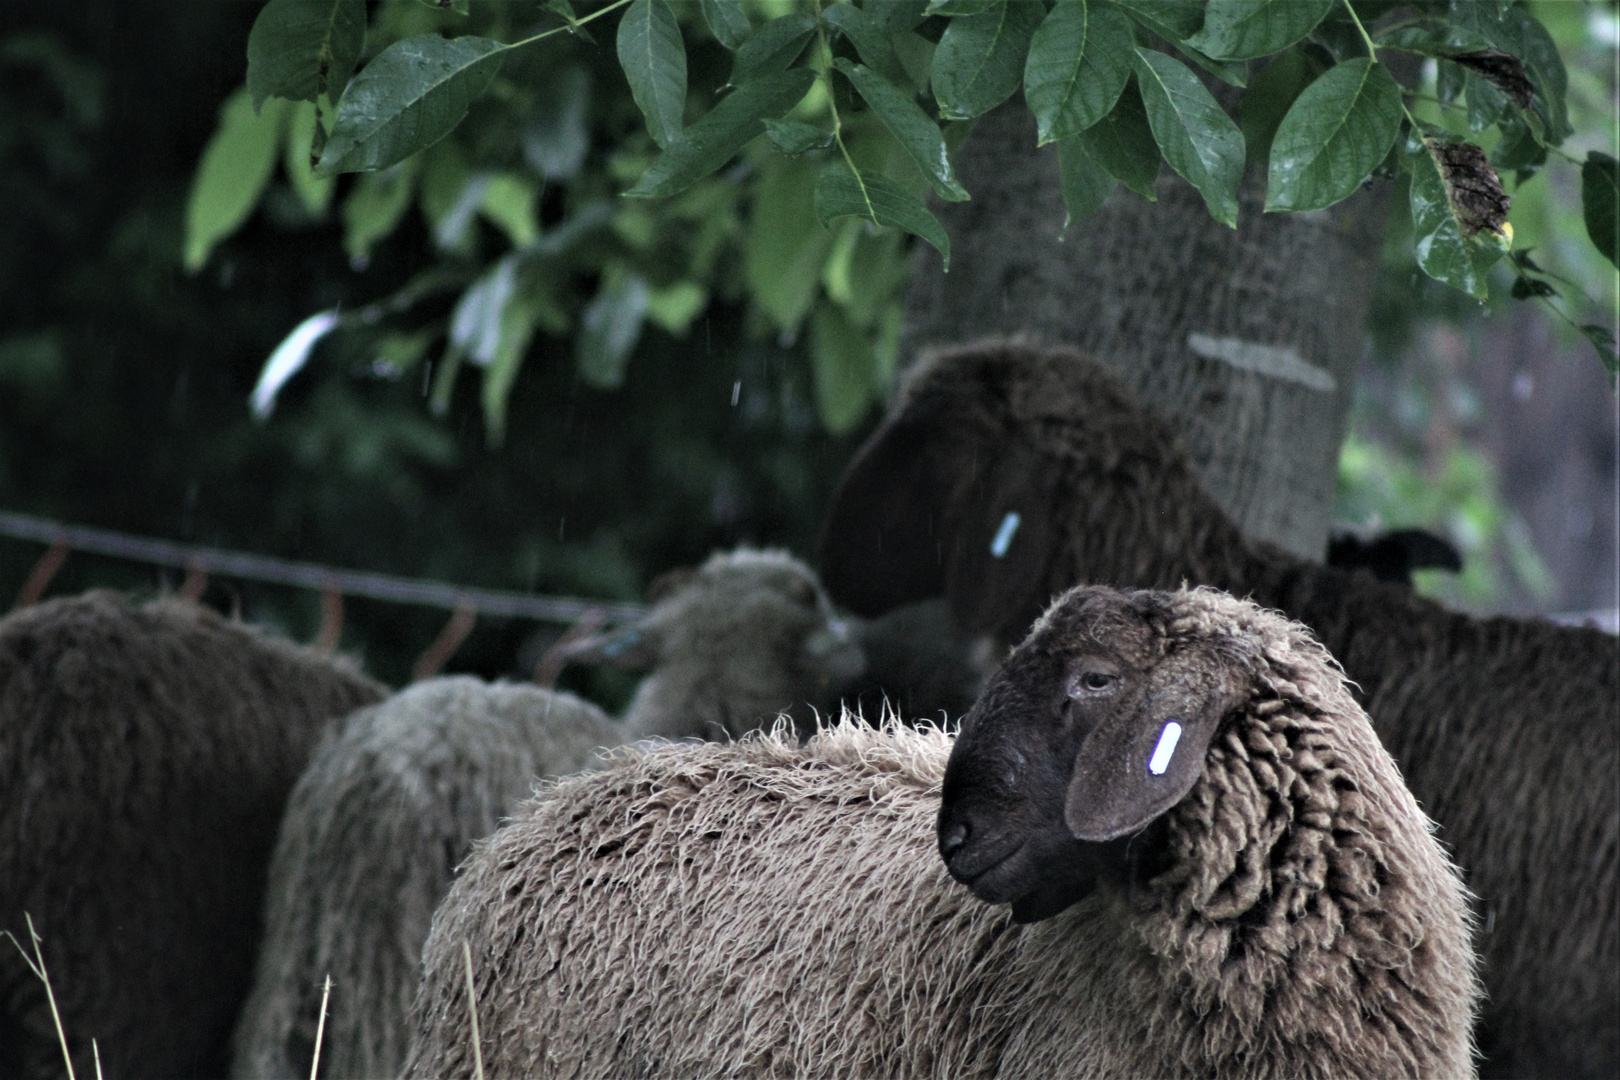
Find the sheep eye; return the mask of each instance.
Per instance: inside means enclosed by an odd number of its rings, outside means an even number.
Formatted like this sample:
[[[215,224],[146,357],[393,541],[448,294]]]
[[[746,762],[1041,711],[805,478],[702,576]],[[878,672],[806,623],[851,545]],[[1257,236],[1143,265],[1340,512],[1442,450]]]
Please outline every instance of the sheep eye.
[[[1084,690],[1096,692],[1109,688],[1116,680],[1116,676],[1101,671],[1090,671],[1082,675],[1079,681],[1079,687]]]

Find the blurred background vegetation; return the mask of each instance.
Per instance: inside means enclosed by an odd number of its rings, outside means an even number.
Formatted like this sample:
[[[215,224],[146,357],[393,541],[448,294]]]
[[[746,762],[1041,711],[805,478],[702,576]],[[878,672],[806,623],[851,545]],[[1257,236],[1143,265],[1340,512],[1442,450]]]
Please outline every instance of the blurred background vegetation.
[[[890,388],[908,249],[902,237],[781,218],[800,177],[791,159],[753,156],[672,201],[627,203],[613,197],[656,151],[618,71],[608,28],[593,42],[564,34],[515,59],[471,121],[417,164],[322,185],[310,176],[296,144],[304,113],[275,113],[277,154],[234,229],[187,242],[187,205],[197,167],[243,79],[245,43],[259,4],[85,0],[0,10],[0,383],[0,508],[165,538],[494,588],[633,600],[655,574],[744,541],[809,552],[834,483]],[[1422,588],[1473,610],[1564,611],[1615,604],[1615,395],[1589,344],[1537,307],[1509,300],[1506,268],[1488,311],[1421,275],[1395,222],[1340,475],[1340,518],[1365,527],[1427,526],[1459,544],[1469,569],[1458,579],[1426,575]],[[1571,152],[1615,151],[1615,56],[1620,26],[1612,3],[1533,2],[1570,65]],[[1572,170],[1550,170],[1514,194],[1515,244],[1592,296],[1586,321],[1615,311],[1615,274],[1583,237]],[[343,645],[396,685],[445,620],[441,611],[350,600]],[[521,674],[554,626],[483,619],[449,666],[490,676]],[[346,314],[260,420],[247,405],[268,355],[302,319],[329,309]],[[306,640],[315,634],[317,596],[216,579],[205,598]],[[513,266],[537,302],[480,339],[477,312],[456,310],[469,281],[495,288],[502,259],[523,244],[540,253]],[[179,582],[149,567],[76,553],[53,582],[53,594],[104,584],[149,594]],[[407,0],[383,0],[366,49],[460,18]],[[15,589],[41,554],[39,545],[0,539],[0,589]],[[690,54],[693,87],[720,84],[728,53]],[[610,673],[571,673],[578,687],[611,704],[625,692]],[[539,4],[473,4],[486,23],[538,18]],[[891,153],[876,131],[862,153]]]

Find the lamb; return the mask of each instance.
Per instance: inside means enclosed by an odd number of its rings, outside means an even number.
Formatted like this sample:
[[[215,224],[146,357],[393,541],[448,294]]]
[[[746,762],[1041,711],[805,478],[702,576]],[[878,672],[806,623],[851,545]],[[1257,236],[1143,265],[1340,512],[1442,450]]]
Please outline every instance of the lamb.
[[[408,1015],[430,918],[472,842],[487,835],[527,796],[538,777],[568,774],[592,764],[595,749],[638,738],[738,735],[781,714],[811,718],[811,704],[836,691],[860,665],[861,657],[809,569],[784,552],[743,549],[714,555],[700,569],[667,575],[654,587],[655,606],[637,625],[580,642],[572,654],[651,669],[621,722],[574,696],[530,686],[490,685],[465,677],[426,681],[348,720],[341,736],[320,750],[293,792],[272,864],[266,943],[236,1037],[233,1075],[265,1079],[309,1075],[326,974],[333,976],[331,1004],[321,1043],[320,1070],[328,1076],[396,1076],[409,1038]]]
[[[906,605],[873,619],[850,618],[851,634],[867,660],[859,675],[843,685],[839,696],[842,707],[877,721],[889,713],[911,721],[928,721],[946,726],[957,722],[971,707],[995,668],[995,651],[987,636],[962,634],[952,625],[947,604],[940,598]]]
[[[891,415],[858,454],[842,481],[820,545],[823,580],[835,601],[870,616],[930,596],[945,595],[960,629],[1016,642],[1050,597],[1081,581],[1150,588],[1204,583],[1253,600],[1305,623],[1340,661],[1415,795],[1441,829],[1479,900],[1488,1002],[1480,1034],[1487,1076],[1612,1076],[1620,1066],[1620,897],[1615,883],[1620,824],[1614,778],[1620,771],[1620,641],[1595,629],[1560,627],[1539,620],[1466,617],[1367,574],[1318,565],[1242,535],[1203,488],[1171,431],[1101,366],[1074,352],[993,341],[935,354],[913,371]]]
[[[113,593],[95,592],[39,604],[0,621],[0,927],[28,944],[25,913],[37,928],[78,1076],[94,1075],[93,1039],[105,1074],[120,1079],[222,1075],[231,1024],[249,986],[271,848],[286,796],[321,735],[338,717],[382,697],[385,689],[348,665],[226,621],[204,607],[168,599],[137,608]],[[0,1075],[55,1078],[64,1064],[44,991],[9,941],[0,941]]]
[[[955,742],[938,728],[872,727],[846,719],[800,746],[787,728],[731,744],[622,751],[610,769],[557,782],[479,848],[433,920],[407,1077],[446,1077],[491,1076],[1167,1076],[1300,1077],[1473,1075],[1469,1030],[1478,992],[1462,885],[1330,658],[1297,625],[1216,592],[1133,593],[1086,588],[1064,596],[991,682]],[[1172,719],[1185,727],[1167,766],[1155,750]],[[471,962],[480,1043],[474,1051],[465,952]]]

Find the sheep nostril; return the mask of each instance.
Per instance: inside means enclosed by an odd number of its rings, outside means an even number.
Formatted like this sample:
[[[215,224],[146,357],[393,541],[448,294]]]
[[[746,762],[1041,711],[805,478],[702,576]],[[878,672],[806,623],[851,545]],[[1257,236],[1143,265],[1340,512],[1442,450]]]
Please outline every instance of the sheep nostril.
[[[970,829],[966,822],[957,822],[942,830],[939,837],[939,846],[942,856],[948,860],[952,854],[965,845],[970,835]]]

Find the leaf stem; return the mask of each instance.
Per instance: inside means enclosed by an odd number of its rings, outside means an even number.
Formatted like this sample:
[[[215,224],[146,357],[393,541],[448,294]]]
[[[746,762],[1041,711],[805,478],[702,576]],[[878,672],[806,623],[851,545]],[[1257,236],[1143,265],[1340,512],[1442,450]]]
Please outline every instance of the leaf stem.
[[[1381,63],[1378,59],[1378,48],[1353,7],[1351,0],[1343,0],[1345,8],[1358,31],[1368,50],[1370,60],[1376,64]],[[1414,131],[1419,130],[1418,121],[1407,106],[1403,95],[1401,107],[1408,123]]]
[[[566,30],[570,32],[614,10],[628,5],[633,0],[614,0],[606,6],[586,16],[570,20],[562,26],[556,27],[506,45],[502,51],[516,49],[544,39]]]

